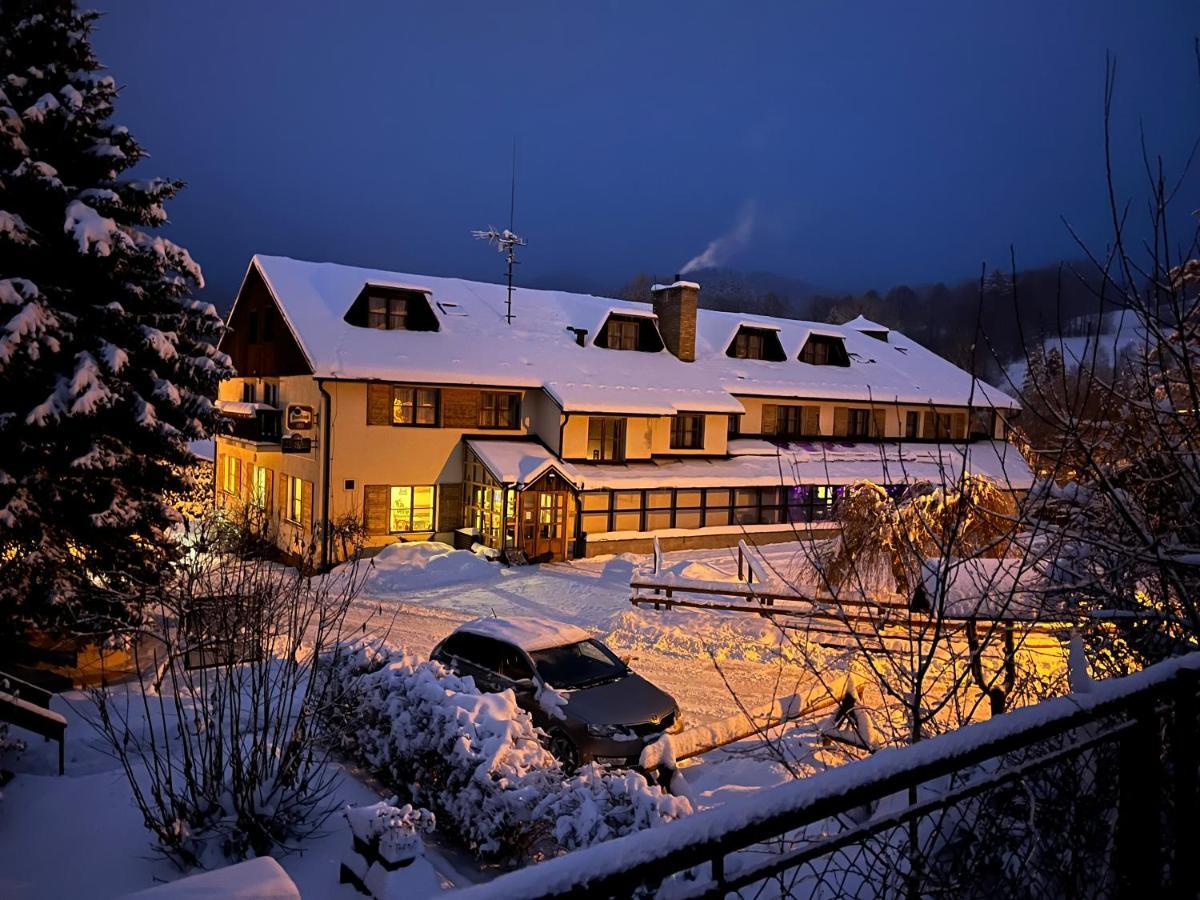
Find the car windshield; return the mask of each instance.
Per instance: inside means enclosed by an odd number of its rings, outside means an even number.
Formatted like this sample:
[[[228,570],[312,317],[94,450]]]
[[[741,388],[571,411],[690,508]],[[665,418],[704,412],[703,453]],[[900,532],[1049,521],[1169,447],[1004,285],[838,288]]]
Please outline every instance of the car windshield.
[[[535,651],[530,654],[541,677],[550,685],[563,688],[581,687],[618,678],[626,674],[627,668],[611,651],[598,641],[590,639],[573,644]]]

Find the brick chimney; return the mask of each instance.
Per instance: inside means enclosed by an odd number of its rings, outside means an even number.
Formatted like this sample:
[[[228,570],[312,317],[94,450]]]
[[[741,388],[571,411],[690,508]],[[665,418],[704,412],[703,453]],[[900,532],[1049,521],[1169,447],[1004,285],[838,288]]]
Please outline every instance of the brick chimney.
[[[696,329],[699,284],[682,280],[676,275],[676,280],[668,285],[655,284],[651,288],[653,307],[658,319],[659,328],[668,350],[682,360],[690,362],[695,360]]]

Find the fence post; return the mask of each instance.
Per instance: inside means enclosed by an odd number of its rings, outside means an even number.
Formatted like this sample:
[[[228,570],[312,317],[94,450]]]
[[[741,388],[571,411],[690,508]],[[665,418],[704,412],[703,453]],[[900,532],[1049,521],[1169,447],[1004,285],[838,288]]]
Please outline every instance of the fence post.
[[[1197,851],[1200,846],[1200,824],[1196,821],[1200,812],[1200,794],[1197,768],[1200,763],[1200,707],[1200,673],[1195,670],[1182,670],[1177,677],[1169,738],[1170,763],[1173,776],[1173,840],[1171,872],[1171,887],[1174,895],[1185,896],[1200,883],[1200,863],[1197,859]]]
[[[1116,827],[1116,868],[1118,897],[1141,898],[1158,895],[1162,882],[1161,848],[1162,768],[1161,746],[1155,694],[1139,697],[1137,707],[1131,711],[1132,727],[1121,735],[1118,749],[1119,773]]]

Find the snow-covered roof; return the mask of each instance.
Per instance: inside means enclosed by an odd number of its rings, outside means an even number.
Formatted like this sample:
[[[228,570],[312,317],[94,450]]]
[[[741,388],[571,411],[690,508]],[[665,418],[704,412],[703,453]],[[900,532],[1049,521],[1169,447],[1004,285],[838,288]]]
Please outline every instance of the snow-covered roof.
[[[591,345],[580,347],[568,327],[585,328],[593,335],[612,312],[646,316],[650,309],[644,304],[563,292],[514,288],[514,322],[505,324],[506,286],[452,278],[430,277],[259,255],[252,262],[262,274],[317,377],[373,379],[544,389],[568,412],[617,412],[668,415],[681,411],[740,413],[744,408],[724,390],[718,377],[702,374],[664,349],[658,352],[618,351]],[[353,326],[343,317],[367,282],[430,292],[439,331],[387,331]],[[439,303],[457,304],[450,315]]]
[[[504,484],[522,486],[530,484],[551,468],[561,471],[562,466],[554,455],[540,443],[525,441],[467,439],[467,445],[497,480]]]
[[[592,635],[577,626],[548,619],[529,617],[508,616],[503,618],[493,617],[478,618],[460,625],[457,631],[480,635],[507,642],[530,652],[577,643],[589,639]]]
[[[864,332],[879,332],[886,333],[891,332],[889,328],[873,321],[860,314],[854,319],[844,323],[844,327]]]
[[[736,395],[965,405],[973,397],[976,404],[1016,407],[1016,401],[994,388],[984,393],[968,374],[895,331],[886,345],[850,327],[699,309],[695,363],[682,362],[665,349],[657,352],[623,351],[596,346],[593,338],[609,314],[653,315],[647,304],[565,292],[514,288],[514,322],[505,324],[506,286],[452,278],[432,277],[258,255],[251,263],[262,275],[317,377],[429,382],[544,389],[567,412],[668,415],[683,411],[739,414],[744,410]],[[393,331],[362,328],[345,322],[345,314],[366,283],[428,291],[438,331]],[[739,324],[777,330],[788,359],[780,362],[732,359],[724,353]],[[849,367],[808,365],[797,360],[802,345],[812,333],[842,337],[852,362]],[[593,339],[579,347],[570,328],[586,328]]]
[[[825,441],[797,442],[780,447],[763,440],[739,438],[730,441],[731,458],[683,458],[599,465],[562,462],[543,446],[534,442],[468,439],[468,444],[498,480],[511,485],[528,485],[551,467],[579,490],[732,487],[826,484],[843,485],[867,479],[879,484],[927,481],[946,484],[955,481],[963,470],[992,479],[1002,487],[1025,491],[1032,486],[1033,473],[1015,446],[1002,441],[980,441],[969,443],[864,443]]]
[[[887,330],[880,326],[861,330],[853,322],[843,326],[767,317],[747,317],[744,313],[700,310],[697,322],[696,367],[712,372],[732,395],[825,400],[843,399],[892,403],[992,406],[1004,409],[1019,409],[1017,401],[994,386],[988,385],[901,333],[892,330],[886,343],[868,335],[867,330]],[[724,354],[739,325],[757,325],[776,328],[787,359],[781,362],[730,358]],[[850,366],[813,365],[797,360],[802,348],[812,334],[842,338],[850,360]]]

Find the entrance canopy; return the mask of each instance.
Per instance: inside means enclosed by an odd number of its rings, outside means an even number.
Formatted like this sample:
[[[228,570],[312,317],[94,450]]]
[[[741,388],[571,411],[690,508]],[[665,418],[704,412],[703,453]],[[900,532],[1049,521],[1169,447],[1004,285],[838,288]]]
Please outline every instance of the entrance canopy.
[[[530,485],[549,471],[556,471],[568,481],[574,483],[564,470],[564,466],[555,455],[539,443],[530,441],[512,441],[467,439],[466,444],[479,461],[500,484],[522,488]]]

